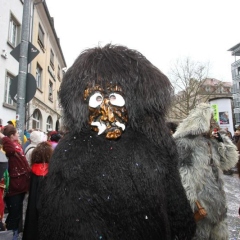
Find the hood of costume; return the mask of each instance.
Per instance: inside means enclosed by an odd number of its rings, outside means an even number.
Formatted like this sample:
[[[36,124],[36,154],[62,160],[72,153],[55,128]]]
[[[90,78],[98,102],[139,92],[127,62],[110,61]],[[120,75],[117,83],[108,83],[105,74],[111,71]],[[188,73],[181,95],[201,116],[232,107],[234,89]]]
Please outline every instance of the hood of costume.
[[[173,135],[174,138],[179,138],[191,135],[198,135],[208,133],[210,130],[210,126],[211,118],[213,111],[210,105],[205,103],[201,103],[196,108],[191,111],[187,117],[182,122],[178,127],[176,131]]]
[[[101,115],[102,119],[106,114],[108,118],[107,122],[112,122],[113,116],[115,120],[120,118],[120,122],[126,126],[130,126],[137,131],[141,131],[154,142],[158,142],[160,138],[166,134],[165,128],[163,131],[161,126],[165,125],[165,116],[171,101],[172,86],[167,77],[141,54],[135,50],[128,49],[124,46],[120,46],[106,45],[108,46],[89,49],[81,53],[81,55],[67,72],[61,85],[59,93],[60,103],[63,109],[63,123],[69,131],[80,132],[83,126],[89,126],[90,119],[94,114],[89,115],[93,109],[90,108],[89,103],[90,98],[96,93],[110,97],[111,93],[121,95],[124,100],[124,108],[126,111],[122,109],[122,106],[114,106],[106,107],[106,103],[103,107],[95,109],[97,113],[103,109],[115,110],[114,116],[110,111],[106,111]],[[118,115],[117,110],[125,112]],[[105,96],[102,101],[106,102]],[[125,131],[120,128],[121,131]]]
[[[165,122],[165,116],[171,99],[172,87],[167,77],[147,60],[141,53],[123,46],[110,45],[88,49],[80,54],[73,65],[65,75],[60,88],[59,97],[63,112],[63,124],[68,132],[57,145],[50,162],[46,185],[43,195],[44,202],[39,221],[40,239],[61,239],[71,233],[71,238],[84,240],[107,239],[155,240],[160,239],[168,240],[176,238],[181,239],[191,239],[195,230],[195,224],[190,206],[181,183],[177,167],[177,157],[176,148]]]

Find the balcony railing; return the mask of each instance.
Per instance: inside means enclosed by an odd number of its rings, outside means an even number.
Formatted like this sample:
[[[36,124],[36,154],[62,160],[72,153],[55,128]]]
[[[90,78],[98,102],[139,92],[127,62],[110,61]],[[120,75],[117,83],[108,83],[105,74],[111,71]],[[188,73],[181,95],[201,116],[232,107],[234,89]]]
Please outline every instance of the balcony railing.
[[[231,64],[232,69],[233,68],[237,68],[236,67],[240,66],[240,59]]]

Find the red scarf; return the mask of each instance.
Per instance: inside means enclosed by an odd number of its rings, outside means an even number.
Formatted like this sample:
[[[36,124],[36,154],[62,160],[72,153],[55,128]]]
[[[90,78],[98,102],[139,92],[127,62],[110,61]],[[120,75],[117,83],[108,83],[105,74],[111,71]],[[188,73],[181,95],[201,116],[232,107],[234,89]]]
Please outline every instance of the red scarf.
[[[48,172],[48,163],[36,163],[32,165],[32,171],[35,175],[40,176],[45,176]]]

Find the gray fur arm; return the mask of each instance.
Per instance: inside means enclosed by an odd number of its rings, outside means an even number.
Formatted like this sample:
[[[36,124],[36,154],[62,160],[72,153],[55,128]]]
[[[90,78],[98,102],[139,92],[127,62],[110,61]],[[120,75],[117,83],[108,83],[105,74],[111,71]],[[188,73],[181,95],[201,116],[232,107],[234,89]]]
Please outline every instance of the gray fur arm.
[[[186,193],[188,199],[192,208],[193,209],[195,205],[195,201],[197,200],[197,194],[196,188],[198,184],[195,181],[195,174],[193,166],[195,164],[192,162],[192,158],[193,152],[190,146],[189,145],[189,141],[183,138],[181,139],[177,139],[176,143],[177,143],[179,158],[179,172],[181,177],[181,181]]]
[[[232,142],[229,138],[229,137],[224,134],[221,134],[222,140],[223,138],[223,143],[218,143],[218,149],[217,147],[220,157],[220,168],[223,170],[228,170],[232,168],[237,164],[238,160],[238,155],[237,148]]]
[[[186,193],[186,195],[190,203],[192,209],[194,209],[195,203],[197,200],[196,187],[196,183],[194,183],[194,178],[193,173],[191,168],[189,168],[183,167],[179,169],[180,174],[181,178],[181,181]]]

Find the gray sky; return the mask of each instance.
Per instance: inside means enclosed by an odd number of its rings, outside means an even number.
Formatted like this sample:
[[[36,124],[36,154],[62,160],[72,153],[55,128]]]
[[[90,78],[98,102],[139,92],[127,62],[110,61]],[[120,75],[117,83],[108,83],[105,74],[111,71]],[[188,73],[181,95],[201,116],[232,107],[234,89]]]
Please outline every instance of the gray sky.
[[[157,67],[165,74],[169,76],[169,71],[173,63],[180,58],[189,57],[196,61],[210,63],[210,72],[209,77],[215,78],[224,81],[231,81],[231,65],[234,61],[234,57],[227,50],[240,42],[239,18],[240,0],[126,0],[69,0],[65,1],[61,0],[46,0],[47,5],[51,16],[54,17],[55,28],[60,41],[64,56],[68,67],[72,65],[74,61],[77,57],[84,49],[108,43],[119,44],[138,50],[144,55]]]

